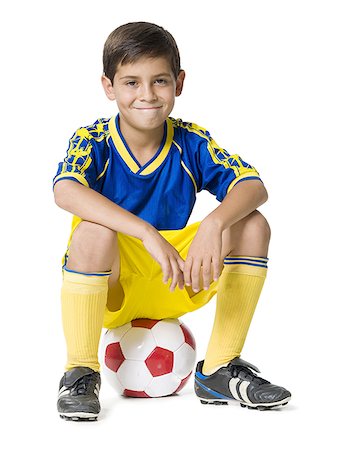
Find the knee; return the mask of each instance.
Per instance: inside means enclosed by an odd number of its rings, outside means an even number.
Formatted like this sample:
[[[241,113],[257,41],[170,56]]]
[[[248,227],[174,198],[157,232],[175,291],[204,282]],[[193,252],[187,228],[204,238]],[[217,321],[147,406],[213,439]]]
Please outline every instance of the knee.
[[[247,217],[246,230],[250,235],[251,238],[260,239],[265,240],[263,241],[269,242],[271,237],[271,230],[269,224],[267,220],[259,211],[256,210]]]
[[[72,236],[71,245],[74,246],[82,246],[88,248],[92,245],[96,248],[108,248],[112,246],[117,239],[117,232],[106,227],[98,224],[86,221],[81,221],[74,231]]]

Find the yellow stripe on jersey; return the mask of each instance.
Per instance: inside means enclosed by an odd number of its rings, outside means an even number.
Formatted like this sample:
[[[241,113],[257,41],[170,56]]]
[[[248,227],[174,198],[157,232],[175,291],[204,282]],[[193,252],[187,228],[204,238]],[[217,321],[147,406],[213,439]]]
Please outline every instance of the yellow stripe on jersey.
[[[95,136],[93,136],[96,142],[100,142],[106,138],[106,134],[104,129],[104,125],[99,118],[99,122],[91,127],[91,133]]]
[[[122,139],[117,129],[115,122],[116,118],[112,117],[109,122],[109,130],[112,139],[117,150],[125,162],[133,173],[138,173],[140,169],[139,165],[134,161]],[[142,175],[147,175],[155,171],[163,162],[169,153],[173,138],[174,133],[173,126],[171,120],[166,119],[167,129],[167,134],[165,143],[161,151],[155,160],[148,166],[138,174]]]
[[[54,182],[54,186],[56,182],[64,178],[65,179],[69,178],[70,177],[77,179],[80,183],[88,187],[89,187],[89,185],[85,177],[75,172],[66,172],[62,173],[56,177],[55,176]]]
[[[67,151],[67,155],[65,161],[62,165],[61,173],[55,178],[54,183],[62,178],[69,176],[77,179],[83,185],[90,186],[85,178],[85,172],[90,166],[92,162],[91,154],[92,150],[92,146],[89,140],[91,136],[87,128],[79,128],[70,140],[69,147]]]
[[[116,128],[115,120],[115,116],[113,116],[110,120],[108,125],[110,134],[113,141],[115,145],[121,156],[133,173],[137,173],[139,171],[139,167],[135,161],[133,159],[126,148]]]
[[[197,192],[197,184],[191,172],[184,163],[182,159],[181,162],[181,164],[184,169],[188,174],[192,181],[194,185],[195,191],[196,194]],[[173,144],[177,147],[180,152],[181,156],[182,154],[182,149],[173,139]]]
[[[86,169],[90,166],[92,162],[92,158],[89,156],[88,156],[84,164],[80,167],[81,173],[85,173]],[[75,166],[74,165],[73,170],[75,170]]]
[[[100,179],[105,173],[108,167],[109,163],[109,159],[108,159],[105,165],[104,169],[100,175],[96,178],[96,181]]]
[[[244,166],[240,157],[238,154],[230,155],[225,149],[221,148],[209,134],[206,129],[194,123],[185,123],[179,119],[175,121],[175,126],[184,128],[190,132],[194,133],[201,137],[207,141],[207,147],[211,157],[214,163],[223,165],[225,168],[229,168],[233,170],[237,178],[233,181],[228,190],[228,193],[232,187],[241,179],[245,178],[249,175],[259,177],[259,173],[257,171],[254,167],[246,167]],[[222,154],[222,158],[218,157]],[[237,164],[232,164],[233,161]]]
[[[74,156],[74,164],[80,158],[90,155],[92,149],[92,145],[88,142],[91,137],[89,131],[85,128],[79,128],[76,132],[73,138],[70,139],[70,146],[68,152],[68,156]],[[84,141],[85,145],[82,145]]]
[[[181,127],[185,129],[190,132],[193,132],[203,138],[208,139],[207,130],[204,128],[194,123],[188,123],[184,122],[180,119],[172,119],[174,122],[174,126],[177,127]]]
[[[173,140],[174,132],[172,123],[167,117],[166,121],[167,127],[167,134],[165,143],[162,149],[156,159],[139,174],[141,175],[147,175],[155,171],[163,162],[167,156],[170,150]]]
[[[254,173],[250,170],[248,171],[251,173],[244,173],[235,178],[229,186],[227,192],[228,194],[236,184],[243,179],[246,179],[250,177],[251,176],[255,176],[255,173]],[[256,176],[259,177],[258,173],[256,171],[257,175]]]
[[[219,164],[223,164],[226,168],[230,168],[230,166],[227,162],[226,160],[230,155],[222,148],[218,146],[214,139],[210,137],[204,136],[208,141],[208,143],[207,147],[212,159],[214,163]],[[218,154],[220,154],[223,156],[223,160],[219,158]]]

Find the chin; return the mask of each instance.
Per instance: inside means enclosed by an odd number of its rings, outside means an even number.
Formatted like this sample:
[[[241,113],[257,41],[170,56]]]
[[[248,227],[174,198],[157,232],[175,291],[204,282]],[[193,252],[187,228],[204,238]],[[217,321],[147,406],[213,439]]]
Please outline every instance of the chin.
[[[142,121],[140,121],[136,123],[135,124],[136,127],[143,130],[151,130],[156,129],[162,126],[166,119],[167,118],[161,118],[161,119]]]

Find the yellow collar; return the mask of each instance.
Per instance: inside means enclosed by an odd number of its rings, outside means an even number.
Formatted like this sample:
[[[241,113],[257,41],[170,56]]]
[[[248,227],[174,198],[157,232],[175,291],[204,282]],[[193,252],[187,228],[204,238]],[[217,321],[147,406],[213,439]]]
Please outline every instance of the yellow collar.
[[[110,135],[114,145],[121,157],[133,173],[137,173],[140,175],[147,175],[152,173],[160,166],[167,156],[173,141],[174,130],[172,122],[168,117],[166,120],[166,124],[165,131],[166,135],[163,146],[158,151],[155,158],[145,165],[143,171],[133,158],[130,150],[124,140],[118,126],[118,114],[116,117],[112,117],[109,121],[109,125],[108,126]]]

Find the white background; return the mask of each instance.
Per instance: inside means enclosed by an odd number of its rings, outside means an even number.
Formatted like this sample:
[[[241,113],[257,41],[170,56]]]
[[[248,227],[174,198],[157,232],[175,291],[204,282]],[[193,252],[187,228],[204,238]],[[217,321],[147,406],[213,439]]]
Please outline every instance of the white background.
[[[337,362],[336,215],[338,77],[337,56],[337,1],[286,0],[164,2],[148,0],[118,2],[81,0],[64,2],[14,1],[2,8],[1,27],[1,149],[2,263],[1,304],[2,384],[1,405],[3,440],[8,436],[6,447],[63,448],[141,448],[224,447],[274,449],[305,447],[311,444],[333,449],[335,439],[334,420],[336,396]],[[56,396],[65,361],[65,346],[62,332],[60,298],[61,277],[60,262],[70,230],[71,215],[55,206],[52,193],[52,180],[59,162],[64,158],[69,139],[77,127],[92,123],[99,117],[109,117],[117,112],[115,104],[107,100],[100,84],[102,49],[108,34],[120,24],[140,20],[154,22],[168,29],[174,36],[180,49],[182,64],[187,73],[183,95],[177,99],[172,116],[197,123],[208,129],[216,141],[231,153],[238,153],[257,168],[269,192],[269,201],[260,208],[272,227],[268,277],[241,356],[259,367],[264,377],[291,390],[294,398],[288,406],[278,411],[262,412],[233,407],[202,406],[193,392],[193,381],[176,397],[161,399],[120,399],[103,380],[101,395],[102,413],[97,423],[81,424],[61,421],[56,413]],[[182,317],[197,339],[197,360],[203,359],[213,323],[215,298],[206,307]],[[201,192],[189,223],[202,219],[219,204],[208,192]]]

